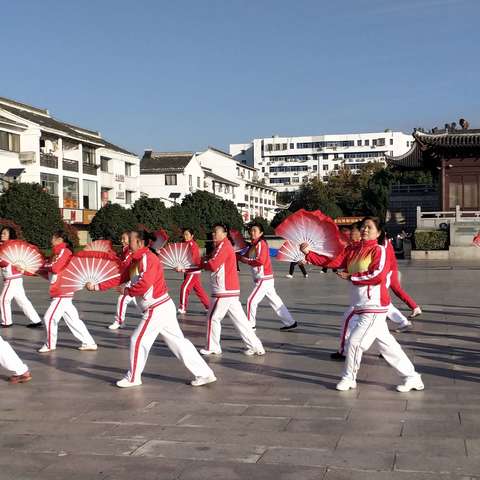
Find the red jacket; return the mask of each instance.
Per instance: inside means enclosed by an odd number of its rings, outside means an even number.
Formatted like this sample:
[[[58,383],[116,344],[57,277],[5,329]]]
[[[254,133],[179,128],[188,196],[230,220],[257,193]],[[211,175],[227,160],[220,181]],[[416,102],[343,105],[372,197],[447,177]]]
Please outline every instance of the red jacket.
[[[240,294],[240,288],[235,251],[228,238],[226,238],[217,244],[210,259],[203,264],[203,268],[212,272],[210,277],[211,281],[211,291],[213,297],[238,297]]]
[[[168,289],[165,281],[163,267],[157,255],[150,251],[148,247],[144,247],[132,253],[129,268],[125,268],[121,273],[120,283],[125,283],[130,282],[131,286],[125,288],[125,294],[136,298],[139,306],[144,311],[153,306],[169,299]],[[99,290],[105,290],[119,283],[117,278],[100,284],[96,288]]]
[[[73,292],[63,295],[59,295],[54,286],[58,275],[68,264],[73,254],[72,252],[64,242],[53,247],[52,253],[53,253],[52,257],[45,263],[43,268],[48,272],[50,284],[50,296],[53,298],[69,298],[73,297]]]
[[[185,242],[189,247],[192,255],[192,262],[195,267],[187,270],[186,273],[199,274],[201,274],[201,269],[199,269],[201,262],[201,256],[199,247],[195,240],[192,239],[192,240]]]
[[[273,271],[267,242],[261,237],[257,241],[253,241],[246,254],[242,256],[244,262],[252,267],[252,274],[255,282],[262,280],[273,279]]]
[[[378,244],[377,240],[372,240],[368,241],[362,241],[359,248],[346,248],[342,260],[339,265],[339,268],[345,268],[351,275],[350,279],[353,285],[352,292],[352,305],[356,312],[368,311],[373,312],[377,311],[385,312],[390,303],[390,299],[388,291],[388,282],[390,271],[390,259],[385,246]],[[315,264],[323,266],[326,258],[311,251],[306,257],[309,262]]]

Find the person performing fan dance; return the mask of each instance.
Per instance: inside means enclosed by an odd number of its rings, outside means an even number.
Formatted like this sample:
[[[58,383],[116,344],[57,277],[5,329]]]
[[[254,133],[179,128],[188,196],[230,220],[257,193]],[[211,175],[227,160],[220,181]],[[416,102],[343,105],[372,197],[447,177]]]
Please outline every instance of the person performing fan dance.
[[[211,285],[212,299],[208,315],[207,336],[206,347],[199,352],[203,355],[221,354],[220,338],[221,332],[221,321],[228,314],[241,337],[247,347],[243,354],[250,356],[255,355],[264,355],[265,351],[261,342],[250,325],[239,300],[240,292],[239,278],[236,266],[236,257],[234,249],[228,237],[228,227],[223,224],[216,224],[212,231],[212,236],[215,247],[210,257],[204,258],[201,265],[203,269],[211,271]]]
[[[292,317],[289,311],[275,290],[273,273],[268,244],[264,237],[264,231],[263,227],[260,223],[252,222],[249,227],[249,233],[252,241],[251,245],[245,254],[238,256],[239,261],[248,265],[252,268],[252,274],[255,286],[247,301],[247,317],[252,328],[256,329],[256,319],[257,307],[264,297],[266,297],[274,311],[281,320],[284,325],[280,330],[290,330],[297,327],[297,323]]]
[[[179,314],[185,314],[187,311],[189,295],[193,289],[207,312],[208,312],[210,300],[207,294],[203,288],[201,282],[201,270],[196,268],[192,270],[184,272],[184,280],[180,289],[180,305],[178,311]],[[197,267],[200,265],[201,257],[199,247],[194,238],[194,233],[192,228],[184,228],[182,233],[184,241],[187,244],[191,251],[193,264]]]
[[[42,327],[41,319],[30,301],[26,295],[23,284],[22,274],[25,272],[32,274],[36,272],[43,263],[43,257],[36,247],[20,240],[16,240],[16,235],[14,230],[9,227],[4,227],[1,232],[0,263],[1,272],[4,279],[3,289],[0,295],[0,307],[2,320],[1,327],[6,329],[12,325],[12,316],[11,303],[14,299],[18,305],[22,310],[24,314],[31,322],[26,327],[31,328]]]
[[[161,335],[169,348],[175,355],[195,377],[190,383],[194,386],[201,386],[217,381],[214,373],[199,354],[192,343],[184,337],[177,320],[175,306],[169,295],[164,276],[163,268],[159,258],[148,246],[156,237],[150,233],[142,230],[130,232],[130,249],[132,253],[132,260],[130,268],[122,272],[121,278],[95,284],[91,282],[86,284],[87,290],[105,290],[118,283],[131,282],[129,287],[122,285],[116,288],[119,292],[136,298],[137,303],[143,312],[143,318],[131,337],[130,346],[130,367],[125,377],[115,384],[122,389],[142,385],[141,376],[146,364],[149,352],[156,338]]]
[[[421,378],[399,344],[389,331],[386,321],[390,300],[388,291],[387,278],[390,271],[389,259],[384,244],[384,234],[377,219],[366,217],[362,223],[362,245],[357,251],[346,257],[344,263],[339,267],[347,270],[337,273],[341,278],[350,281],[352,285],[352,302],[355,318],[347,344],[347,354],[341,380],[336,386],[337,390],[345,391],[356,388],[356,379],[360,365],[363,352],[367,351],[375,341],[383,357],[403,378],[404,382],[396,387],[399,392],[408,392],[412,390],[424,390],[424,385]],[[316,253],[310,250],[309,244],[305,242],[299,247],[306,255],[307,260],[316,263]]]
[[[90,351],[97,350],[97,346],[93,338],[89,332],[84,322],[80,319],[78,311],[72,302],[74,293],[74,288],[70,291],[59,291],[55,284],[59,275],[68,265],[72,257],[72,246],[69,242],[67,235],[62,231],[57,231],[52,237],[51,242],[53,253],[52,259],[43,266],[49,274],[51,303],[44,316],[44,319],[47,335],[46,343],[37,351],[40,353],[46,353],[56,350],[58,325],[62,317],[72,333],[82,344],[77,348],[82,351]]]
[[[117,301],[117,307],[114,322],[107,327],[111,330],[116,330],[125,326],[125,318],[128,305],[133,302],[135,306],[137,306],[135,298],[124,294],[120,294]],[[120,259],[121,259],[121,271],[128,270],[131,260],[131,253],[129,245],[129,232],[123,232],[121,236],[122,251]],[[130,286],[127,282],[127,287]]]

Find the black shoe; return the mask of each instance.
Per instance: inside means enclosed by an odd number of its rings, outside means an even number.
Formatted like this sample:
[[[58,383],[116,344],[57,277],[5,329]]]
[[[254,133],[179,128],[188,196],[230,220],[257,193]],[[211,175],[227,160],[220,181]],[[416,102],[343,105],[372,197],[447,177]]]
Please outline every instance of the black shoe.
[[[38,328],[42,328],[43,326],[42,322],[38,322],[40,323],[31,323],[27,325],[26,324],[26,328],[31,328],[29,329]]]
[[[292,325],[288,326],[284,326],[280,328],[280,331],[286,331],[291,330],[297,327],[298,326],[297,322],[294,322]]]
[[[337,361],[344,361],[345,359],[345,355],[337,351],[337,352],[332,353],[330,356],[331,359]]]
[[[12,327],[12,324],[7,325],[5,324],[1,324],[1,327],[4,328],[8,328]]]

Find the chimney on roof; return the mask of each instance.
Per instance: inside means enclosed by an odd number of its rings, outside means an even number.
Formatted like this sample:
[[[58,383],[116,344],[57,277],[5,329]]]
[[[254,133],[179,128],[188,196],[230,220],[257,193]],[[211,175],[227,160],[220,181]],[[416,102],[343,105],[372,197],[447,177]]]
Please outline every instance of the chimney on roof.
[[[152,153],[152,149],[145,149],[144,152],[144,157],[151,157]]]

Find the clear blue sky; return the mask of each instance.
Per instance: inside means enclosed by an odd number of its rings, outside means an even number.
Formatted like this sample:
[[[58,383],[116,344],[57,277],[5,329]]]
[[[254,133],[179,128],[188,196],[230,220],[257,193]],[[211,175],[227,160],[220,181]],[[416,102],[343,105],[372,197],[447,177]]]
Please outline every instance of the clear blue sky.
[[[210,144],[224,149],[230,144],[273,134],[288,135],[375,131],[387,128],[409,132],[416,126],[439,126],[463,116],[480,129],[480,0],[471,0],[169,0],[41,0],[2,1],[1,6],[1,30],[0,95],[48,108],[55,117],[101,131],[105,137],[138,153],[149,147],[160,150],[201,149]]]

